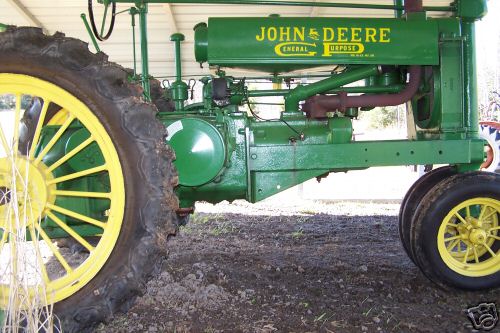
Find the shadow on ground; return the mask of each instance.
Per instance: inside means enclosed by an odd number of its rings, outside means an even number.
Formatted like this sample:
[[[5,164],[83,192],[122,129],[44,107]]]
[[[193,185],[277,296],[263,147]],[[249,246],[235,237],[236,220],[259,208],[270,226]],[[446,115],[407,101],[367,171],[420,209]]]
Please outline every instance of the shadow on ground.
[[[170,258],[164,263],[161,274],[149,283],[147,292],[126,315],[119,315],[111,322],[98,328],[100,332],[471,332],[471,326],[465,313],[467,307],[486,301],[496,301],[500,306],[500,292],[470,293],[440,290],[427,280],[406,256],[398,238],[396,209],[391,207],[386,215],[355,215],[357,210],[343,215],[305,210],[269,215],[229,213],[198,213],[170,243]],[[357,209],[362,209],[364,205],[356,205]]]

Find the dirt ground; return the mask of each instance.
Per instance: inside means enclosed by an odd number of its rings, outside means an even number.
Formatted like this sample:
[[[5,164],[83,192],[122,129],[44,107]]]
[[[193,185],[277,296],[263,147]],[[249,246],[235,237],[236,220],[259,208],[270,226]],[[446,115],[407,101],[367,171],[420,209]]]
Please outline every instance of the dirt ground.
[[[199,204],[195,215],[187,226],[182,228],[180,234],[170,240],[170,257],[164,264],[161,274],[149,283],[147,292],[126,315],[118,315],[109,323],[98,328],[98,332],[342,332],[474,332],[465,312],[467,308],[486,301],[500,305],[500,290],[478,293],[451,292],[438,289],[422,275],[405,254],[398,237],[397,220],[399,204],[361,203],[323,203],[315,201],[302,201],[299,205],[281,200],[275,200],[253,205],[242,202],[216,205]]]

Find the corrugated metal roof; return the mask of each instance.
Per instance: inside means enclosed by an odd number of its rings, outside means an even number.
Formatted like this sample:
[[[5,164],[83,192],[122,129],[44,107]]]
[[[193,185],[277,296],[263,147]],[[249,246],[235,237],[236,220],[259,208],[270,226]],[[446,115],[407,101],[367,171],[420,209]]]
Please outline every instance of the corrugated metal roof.
[[[210,5],[188,4],[169,4],[178,31],[173,31],[164,4],[150,4],[149,9],[148,21],[149,37],[149,52],[151,73],[156,76],[173,75],[174,71],[172,42],[170,42],[170,35],[175,32],[181,32],[186,36],[186,40],[183,44],[183,69],[185,74],[198,74],[209,73],[207,68],[202,70],[194,60],[193,43],[193,26],[200,22],[206,22],[209,17],[264,17],[270,14],[278,14],[285,16],[353,17],[393,17],[393,11],[368,10],[364,9],[358,10],[339,8],[329,8],[286,6],[243,5]],[[80,13],[87,13],[87,0],[15,0],[23,4],[28,11],[36,17],[50,33],[61,31],[70,36],[91,42],[80,17]],[[107,42],[100,43],[101,49],[109,55],[111,60],[127,67],[132,67],[132,31],[130,25],[131,20],[129,14],[122,14],[117,17],[117,21],[113,35]],[[7,24],[22,25],[33,25],[12,6],[12,0],[0,0],[0,22]],[[335,2],[386,4],[393,4],[393,0],[339,0]],[[423,5],[434,6],[447,6],[452,0],[425,0]],[[131,5],[123,4],[118,4],[117,11],[127,9]],[[436,13],[433,15],[446,15],[446,13]]]

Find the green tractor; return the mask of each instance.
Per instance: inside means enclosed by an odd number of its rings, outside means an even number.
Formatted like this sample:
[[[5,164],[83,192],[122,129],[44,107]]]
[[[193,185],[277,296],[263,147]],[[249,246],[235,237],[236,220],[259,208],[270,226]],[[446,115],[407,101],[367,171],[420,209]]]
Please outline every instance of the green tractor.
[[[375,166],[444,165],[420,177],[403,200],[399,220],[401,240],[408,255],[427,277],[441,287],[472,290],[500,287],[500,175],[478,171],[485,160],[485,142],[479,135],[475,47],[475,22],[487,14],[486,0],[457,0],[444,7],[424,7],[421,0],[396,1],[389,5],[273,0],[141,0],[104,0],[95,5],[89,0],[90,23],[83,19],[96,44],[110,36],[113,24],[107,29],[97,26],[92,6],[103,6],[114,22],[117,3],[130,3],[133,22],[138,16],[140,32],[141,75],[110,62],[105,54],[90,52],[86,43],[58,33],[48,37],[40,29],[6,26],[0,34],[0,151],[0,256],[15,258],[21,245],[31,247],[32,255],[26,259],[35,268],[31,274],[20,274],[15,259],[6,270],[27,285],[27,296],[42,293],[57,315],[64,332],[85,332],[118,311],[126,311],[141,292],[167,252],[167,241],[187,219],[197,201],[216,202],[241,199],[254,203],[308,180],[335,172],[364,169]],[[216,68],[216,74],[202,77],[202,102],[188,104],[189,87],[181,69],[181,45],[185,36],[176,33],[170,37],[175,46],[176,80],[165,90],[149,73],[147,34],[148,3],[209,3],[362,8],[395,11],[394,18],[340,18],[284,17],[212,18],[194,27],[195,61]],[[409,123],[407,140],[354,141],[352,124],[360,112],[370,112],[373,108],[406,104]],[[311,76],[311,83],[290,85],[288,89],[250,90],[246,78],[227,74],[233,68],[261,71],[268,82],[290,82],[296,70],[312,69],[323,65],[330,69]],[[262,119],[253,109],[249,100],[269,96],[282,97],[285,110],[275,119]],[[11,279],[2,276],[0,280],[0,310],[13,300]],[[76,255],[66,244],[75,242],[80,249]],[[445,17],[433,17],[435,11],[450,13]]]

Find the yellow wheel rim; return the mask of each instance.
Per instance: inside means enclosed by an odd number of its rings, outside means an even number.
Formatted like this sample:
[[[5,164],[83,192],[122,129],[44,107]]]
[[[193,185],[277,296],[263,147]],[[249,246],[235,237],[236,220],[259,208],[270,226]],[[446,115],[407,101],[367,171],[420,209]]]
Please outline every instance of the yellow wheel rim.
[[[26,222],[25,234],[39,235],[28,242],[32,248],[38,266],[34,271],[34,277],[22,278],[29,283],[28,294],[40,293],[41,284],[48,303],[56,303],[74,294],[96,276],[108,259],[118,239],[124,214],[125,198],[125,190],[121,164],[114,144],[99,120],[87,106],[69,92],[49,82],[26,75],[14,74],[0,74],[0,96],[14,96],[15,104],[12,108],[13,127],[9,129],[1,122],[6,112],[0,118],[0,259],[17,251],[16,235],[19,231],[13,221],[16,215]],[[44,101],[29,153],[23,157],[18,151],[19,128],[22,115],[21,102],[23,96],[35,96]],[[76,263],[49,238],[41,226],[40,221],[46,217],[49,218],[87,250],[86,258]],[[45,166],[44,159],[67,129],[77,121],[90,133],[90,137],[81,144],[52,164]],[[91,144],[97,144],[105,161],[103,165],[69,174],[54,176],[53,171]],[[97,198],[109,200],[109,209],[103,218],[99,220],[56,205],[55,200],[60,197]],[[98,174],[107,175],[111,189],[108,193],[93,192],[65,191],[58,189],[59,184],[83,177]],[[46,113],[50,103],[56,104],[63,109],[54,119],[60,126],[48,143],[35,155],[35,150],[37,146]],[[92,244],[73,230],[71,225],[63,222],[60,216],[66,216],[102,229],[97,242]],[[4,277],[0,281],[0,308],[5,308],[9,300],[9,281]],[[52,279],[47,269],[47,257],[61,267],[59,276]],[[21,208],[23,202],[31,205],[29,210]]]
[[[499,224],[500,206],[500,201],[489,198],[475,198],[463,202],[452,209],[443,220],[438,232],[437,242],[439,252],[441,257],[447,266],[454,271],[462,275],[472,277],[482,277],[490,275],[500,271],[500,228]]]

